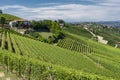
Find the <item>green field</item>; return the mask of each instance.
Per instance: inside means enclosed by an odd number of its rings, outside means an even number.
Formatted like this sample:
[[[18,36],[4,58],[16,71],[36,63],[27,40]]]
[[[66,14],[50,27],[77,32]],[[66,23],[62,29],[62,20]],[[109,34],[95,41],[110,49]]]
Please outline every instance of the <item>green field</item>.
[[[54,34],[50,32],[38,32],[40,35],[46,39],[50,38],[48,37],[51,36]]]
[[[70,27],[63,29],[74,34],[85,37],[90,38],[92,38],[92,35],[86,30],[82,27],[78,27],[74,26],[75,27]]]

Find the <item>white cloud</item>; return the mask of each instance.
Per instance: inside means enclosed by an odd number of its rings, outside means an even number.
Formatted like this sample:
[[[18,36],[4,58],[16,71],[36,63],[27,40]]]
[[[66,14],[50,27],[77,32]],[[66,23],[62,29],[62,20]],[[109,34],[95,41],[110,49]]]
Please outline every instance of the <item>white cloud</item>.
[[[74,4],[62,4],[51,6],[46,6],[34,7],[32,8],[24,6],[18,5],[1,6],[0,9],[6,10],[5,11],[18,16],[22,17],[26,19],[31,19],[29,20],[35,19],[39,20],[40,19],[63,19],[67,21],[93,21],[98,20],[96,21],[105,20],[118,20],[120,16],[120,14],[119,16],[120,11],[118,3],[120,3],[120,1],[116,0],[112,1],[114,0],[107,0],[105,2],[105,0],[99,3],[97,4],[99,5],[90,5]],[[12,10],[10,12],[10,9],[14,9]],[[97,1],[95,0],[90,0],[93,1]]]
[[[12,5],[14,6],[10,5],[6,5],[8,6],[1,6],[0,9],[5,10],[5,9],[16,8],[26,8],[26,7],[19,5]]]

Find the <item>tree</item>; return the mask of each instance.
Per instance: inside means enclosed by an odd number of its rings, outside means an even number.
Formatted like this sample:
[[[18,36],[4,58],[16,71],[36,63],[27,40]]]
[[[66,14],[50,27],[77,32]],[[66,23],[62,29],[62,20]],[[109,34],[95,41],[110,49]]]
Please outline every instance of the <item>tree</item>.
[[[59,24],[56,22],[52,21],[51,23],[50,30],[52,33],[59,32],[60,32],[61,29],[60,28]]]
[[[6,22],[6,19],[3,17],[1,17],[0,20],[0,24],[2,24],[2,28]]]
[[[1,9],[0,12],[1,15],[3,13]]]
[[[58,23],[63,24],[65,23],[65,21],[61,19],[60,20],[59,18]]]

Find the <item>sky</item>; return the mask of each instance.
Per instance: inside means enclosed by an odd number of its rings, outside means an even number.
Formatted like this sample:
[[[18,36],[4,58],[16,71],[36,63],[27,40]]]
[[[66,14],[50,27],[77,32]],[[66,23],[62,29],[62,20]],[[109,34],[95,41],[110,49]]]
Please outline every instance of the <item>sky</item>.
[[[29,20],[38,20],[49,19],[53,20],[62,19],[69,22],[73,22],[88,21],[115,21],[120,20],[120,0],[0,0],[0,9],[2,9],[4,13],[7,13],[15,15],[23,18]]]

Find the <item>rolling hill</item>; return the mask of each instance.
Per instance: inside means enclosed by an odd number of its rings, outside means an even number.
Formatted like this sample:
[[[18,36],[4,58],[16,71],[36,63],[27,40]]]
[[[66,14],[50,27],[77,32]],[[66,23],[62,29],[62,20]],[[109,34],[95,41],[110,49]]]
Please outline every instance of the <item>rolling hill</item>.
[[[90,32],[84,29],[85,28],[73,27],[67,27],[69,28],[65,28],[61,31],[64,33],[65,37],[64,39],[59,40],[59,42],[55,45],[44,43],[37,40],[32,39],[26,36],[21,34],[21,35],[17,33],[14,31],[6,29],[0,29],[0,63],[4,69],[6,71],[16,75],[24,80],[74,80],[119,80],[120,78],[119,74],[120,72],[120,49],[115,48],[108,45],[102,44],[92,39],[93,37]]]
[[[120,56],[120,50],[118,49],[114,49],[116,48],[106,45],[102,44],[90,39],[90,38],[83,37],[82,35],[78,35],[78,31],[64,31],[64,34],[68,34],[66,36],[67,38],[71,38],[72,40],[70,41],[69,39],[65,40],[63,40],[59,41],[58,46],[74,51],[80,52],[84,54],[92,60],[96,62],[98,65],[103,67],[111,71],[115,74],[116,74],[116,77],[119,77],[119,71],[115,71],[118,70],[119,70],[117,66],[118,65],[120,65],[119,62],[119,60],[118,60]],[[88,48],[92,48],[93,49],[92,54],[90,54],[91,52],[92,51]],[[76,40],[74,43],[73,40]],[[84,46],[86,45],[87,47]],[[116,69],[115,67],[116,64]],[[79,32],[81,32],[80,30]],[[79,44],[80,44],[81,44],[80,46]],[[78,48],[78,44],[79,46]]]
[[[101,24],[105,26],[111,26],[116,27],[120,27],[120,20],[116,21],[106,21],[96,22],[97,24]]]
[[[119,45],[120,39],[119,35],[120,37],[120,28],[118,27],[106,27],[102,25],[97,25],[93,27],[92,30],[93,31],[95,35],[99,35],[103,37],[104,39],[108,41],[108,45],[110,45],[114,47],[116,46],[116,48],[120,48],[120,43]],[[97,27],[98,26],[100,27]]]
[[[0,14],[0,17],[5,17],[7,21],[18,20],[18,19],[22,19],[22,18],[9,14]]]
[[[16,69],[16,73],[20,76],[25,75],[23,76],[31,77],[31,79],[33,79],[37,80],[41,79],[43,80],[45,77],[45,80],[49,78],[49,76],[48,76],[50,73],[54,75],[54,78],[58,80],[58,79],[62,79],[67,80],[75,78],[76,79],[111,79],[109,75],[113,75],[112,71],[108,70],[97,65],[95,64],[97,63],[91,60],[85,55],[81,53],[76,53],[78,52],[71,51],[55,46],[31,39],[11,33],[11,31],[7,30],[1,30],[1,45],[2,43],[1,48],[2,50],[0,51],[1,53],[0,58],[1,64],[3,64],[8,68],[6,68],[7,70],[12,72]],[[50,72],[51,73],[45,71],[50,71],[47,69],[49,66],[51,66],[51,68]],[[95,74],[97,73],[98,75]],[[30,68],[30,72],[29,70]],[[31,71],[32,69],[32,73]],[[113,76],[115,76],[114,74]],[[109,74],[106,74],[107,73]],[[28,75],[30,76],[27,76]],[[105,75],[107,76],[104,76]]]

